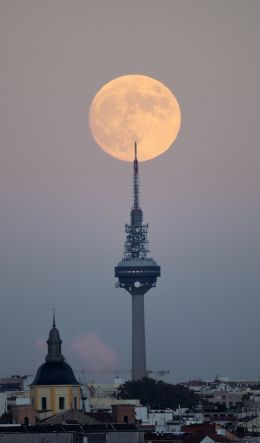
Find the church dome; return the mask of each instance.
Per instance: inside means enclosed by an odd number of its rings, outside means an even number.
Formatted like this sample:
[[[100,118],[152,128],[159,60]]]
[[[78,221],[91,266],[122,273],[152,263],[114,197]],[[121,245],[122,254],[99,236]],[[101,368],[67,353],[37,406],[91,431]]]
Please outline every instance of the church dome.
[[[35,378],[31,386],[40,385],[79,385],[79,384],[74,375],[72,368],[64,361],[62,362],[46,362],[39,367]]]

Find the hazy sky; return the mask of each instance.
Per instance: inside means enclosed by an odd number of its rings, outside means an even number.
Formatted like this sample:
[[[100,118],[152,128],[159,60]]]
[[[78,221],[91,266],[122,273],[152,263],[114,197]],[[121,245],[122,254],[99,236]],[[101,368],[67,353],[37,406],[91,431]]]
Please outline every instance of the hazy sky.
[[[260,243],[259,168],[260,164],[259,143],[260,63],[259,59],[260,17],[259,0],[29,0],[0,0],[0,169],[0,204],[1,212],[0,235],[0,328],[1,375],[8,375],[17,371],[34,373],[46,354],[45,344],[51,324],[51,306],[57,308],[57,322],[63,341],[63,353],[74,368],[131,368],[131,299],[127,293],[114,287],[114,267],[122,257],[124,238],[124,223],[128,222],[131,203],[132,164],[116,160],[102,151],[92,139],[88,125],[88,111],[92,98],[102,85],[115,77],[132,73],[149,75],[165,83],[176,95],[182,111],[182,127],[174,146],[157,159],[141,164],[141,198],[145,221],[149,221],[149,238],[152,255],[161,267],[162,274],[157,287],[146,295],[147,366],[151,369],[171,369],[169,380],[175,381],[195,377],[211,378],[217,374],[238,378],[260,376],[260,302],[259,251]]]

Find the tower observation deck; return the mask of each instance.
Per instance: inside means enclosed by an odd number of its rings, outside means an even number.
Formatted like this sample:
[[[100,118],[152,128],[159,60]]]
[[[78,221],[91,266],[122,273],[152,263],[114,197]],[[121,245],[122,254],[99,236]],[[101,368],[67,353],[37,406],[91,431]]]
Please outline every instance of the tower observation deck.
[[[145,331],[144,304],[144,294],[153,287],[155,287],[157,279],[160,275],[160,268],[154,260],[148,256],[149,253],[147,236],[148,228],[148,224],[143,224],[143,215],[141,207],[139,205],[139,174],[137,154],[137,145],[135,142],[135,156],[133,164],[133,205],[131,211],[130,224],[125,225],[126,238],[123,258],[115,268],[115,275],[118,279],[116,286],[124,289],[130,293],[132,297],[132,379],[135,380],[141,379],[147,375],[146,362]]]

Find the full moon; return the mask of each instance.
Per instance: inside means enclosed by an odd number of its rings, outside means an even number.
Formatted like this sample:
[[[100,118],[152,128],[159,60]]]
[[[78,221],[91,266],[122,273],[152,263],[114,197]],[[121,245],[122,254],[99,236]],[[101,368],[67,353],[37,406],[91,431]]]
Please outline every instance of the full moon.
[[[89,124],[91,132],[98,145],[109,154],[118,159],[126,161],[132,161],[134,156],[134,143],[137,142],[138,148],[138,160],[145,161],[157,157],[168,149],[174,142],[179,132],[181,120],[180,108],[177,100],[169,88],[159,81],[144,75],[126,75],[114,79],[103,86],[94,97],[90,106],[89,119]]]

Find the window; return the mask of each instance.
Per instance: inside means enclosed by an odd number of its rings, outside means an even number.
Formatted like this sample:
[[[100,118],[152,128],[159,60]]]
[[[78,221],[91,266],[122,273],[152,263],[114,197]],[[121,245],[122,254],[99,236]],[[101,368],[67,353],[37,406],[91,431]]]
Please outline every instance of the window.
[[[47,399],[46,397],[42,397],[41,400],[41,408],[42,410],[46,410],[47,408]]]
[[[128,422],[128,417],[129,416],[125,415],[123,420],[125,421],[123,422],[127,424]]]
[[[74,409],[77,409],[77,397],[74,397],[74,407],[73,405]]]
[[[59,409],[61,410],[65,409],[65,398],[63,397],[59,397]]]

